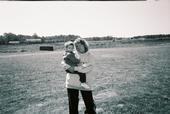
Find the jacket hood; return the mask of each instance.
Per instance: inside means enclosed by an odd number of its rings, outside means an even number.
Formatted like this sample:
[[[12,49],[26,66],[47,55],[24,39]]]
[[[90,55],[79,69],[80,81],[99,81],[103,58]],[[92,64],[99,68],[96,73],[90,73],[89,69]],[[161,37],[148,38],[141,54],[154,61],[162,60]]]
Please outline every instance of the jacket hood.
[[[87,53],[89,50],[89,44],[85,39],[81,38],[78,38],[74,41],[74,45],[79,42],[84,42],[85,45],[87,49]],[[76,46],[75,45],[75,47],[76,47]]]

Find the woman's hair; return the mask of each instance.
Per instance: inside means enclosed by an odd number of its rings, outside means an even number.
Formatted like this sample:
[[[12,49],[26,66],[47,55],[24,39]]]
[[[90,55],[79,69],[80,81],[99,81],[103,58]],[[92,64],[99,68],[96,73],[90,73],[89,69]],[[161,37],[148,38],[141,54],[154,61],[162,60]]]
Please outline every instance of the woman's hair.
[[[89,46],[87,41],[86,40],[81,38],[77,38],[74,42],[76,49],[77,47],[78,42],[79,43],[83,45],[85,48],[85,53],[89,50]]]

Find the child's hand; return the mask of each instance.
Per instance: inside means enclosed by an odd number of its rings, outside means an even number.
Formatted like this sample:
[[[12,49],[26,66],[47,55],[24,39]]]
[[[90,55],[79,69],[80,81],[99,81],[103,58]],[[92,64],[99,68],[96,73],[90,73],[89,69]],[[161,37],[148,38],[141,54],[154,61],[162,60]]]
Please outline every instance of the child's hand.
[[[69,72],[73,73],[74,72],[74,68],[72,67],[71,67],[67,69]]]

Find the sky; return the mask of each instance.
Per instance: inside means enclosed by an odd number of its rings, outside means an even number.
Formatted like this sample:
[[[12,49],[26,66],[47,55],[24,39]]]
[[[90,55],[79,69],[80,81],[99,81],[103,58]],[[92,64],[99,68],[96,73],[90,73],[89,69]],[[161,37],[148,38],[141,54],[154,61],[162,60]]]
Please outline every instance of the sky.
[[[6,32],[11,32],[15,34],[32,35],[36,33],[40,36],[45,36],[62,35],[60,34],[66,35],[70,34],[79,35],[82,37],[90,37],[97,36],[101,37],[103,36],[126,37],[130,37],[140,35],[163,34],[170,34],[170,0],[148,0],[146,1],[86,1],[0,1],[0,35]]]

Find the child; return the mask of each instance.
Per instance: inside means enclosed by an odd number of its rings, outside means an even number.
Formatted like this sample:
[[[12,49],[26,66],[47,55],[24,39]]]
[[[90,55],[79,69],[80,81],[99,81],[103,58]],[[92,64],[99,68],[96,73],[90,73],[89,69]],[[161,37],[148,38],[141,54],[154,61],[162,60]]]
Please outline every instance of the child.
[[[64,57],[64,62],[72,67],[79,66],[77,65],[81,64],[81,62],[77,54],[77,57],[74,50],[74,46],[73,42],[69,41],[64,44],[65,48],[65,53],[63,59]],[[76,74],[78,74],[80,78],[81,86],[84,88],[89,89],[90,88],[86,83],[86,75],[87,74],[83,73],[77,71],[71,72],[68,70],[66,70],[66,72]],[[83,65],[85,65],[84,63]]]

